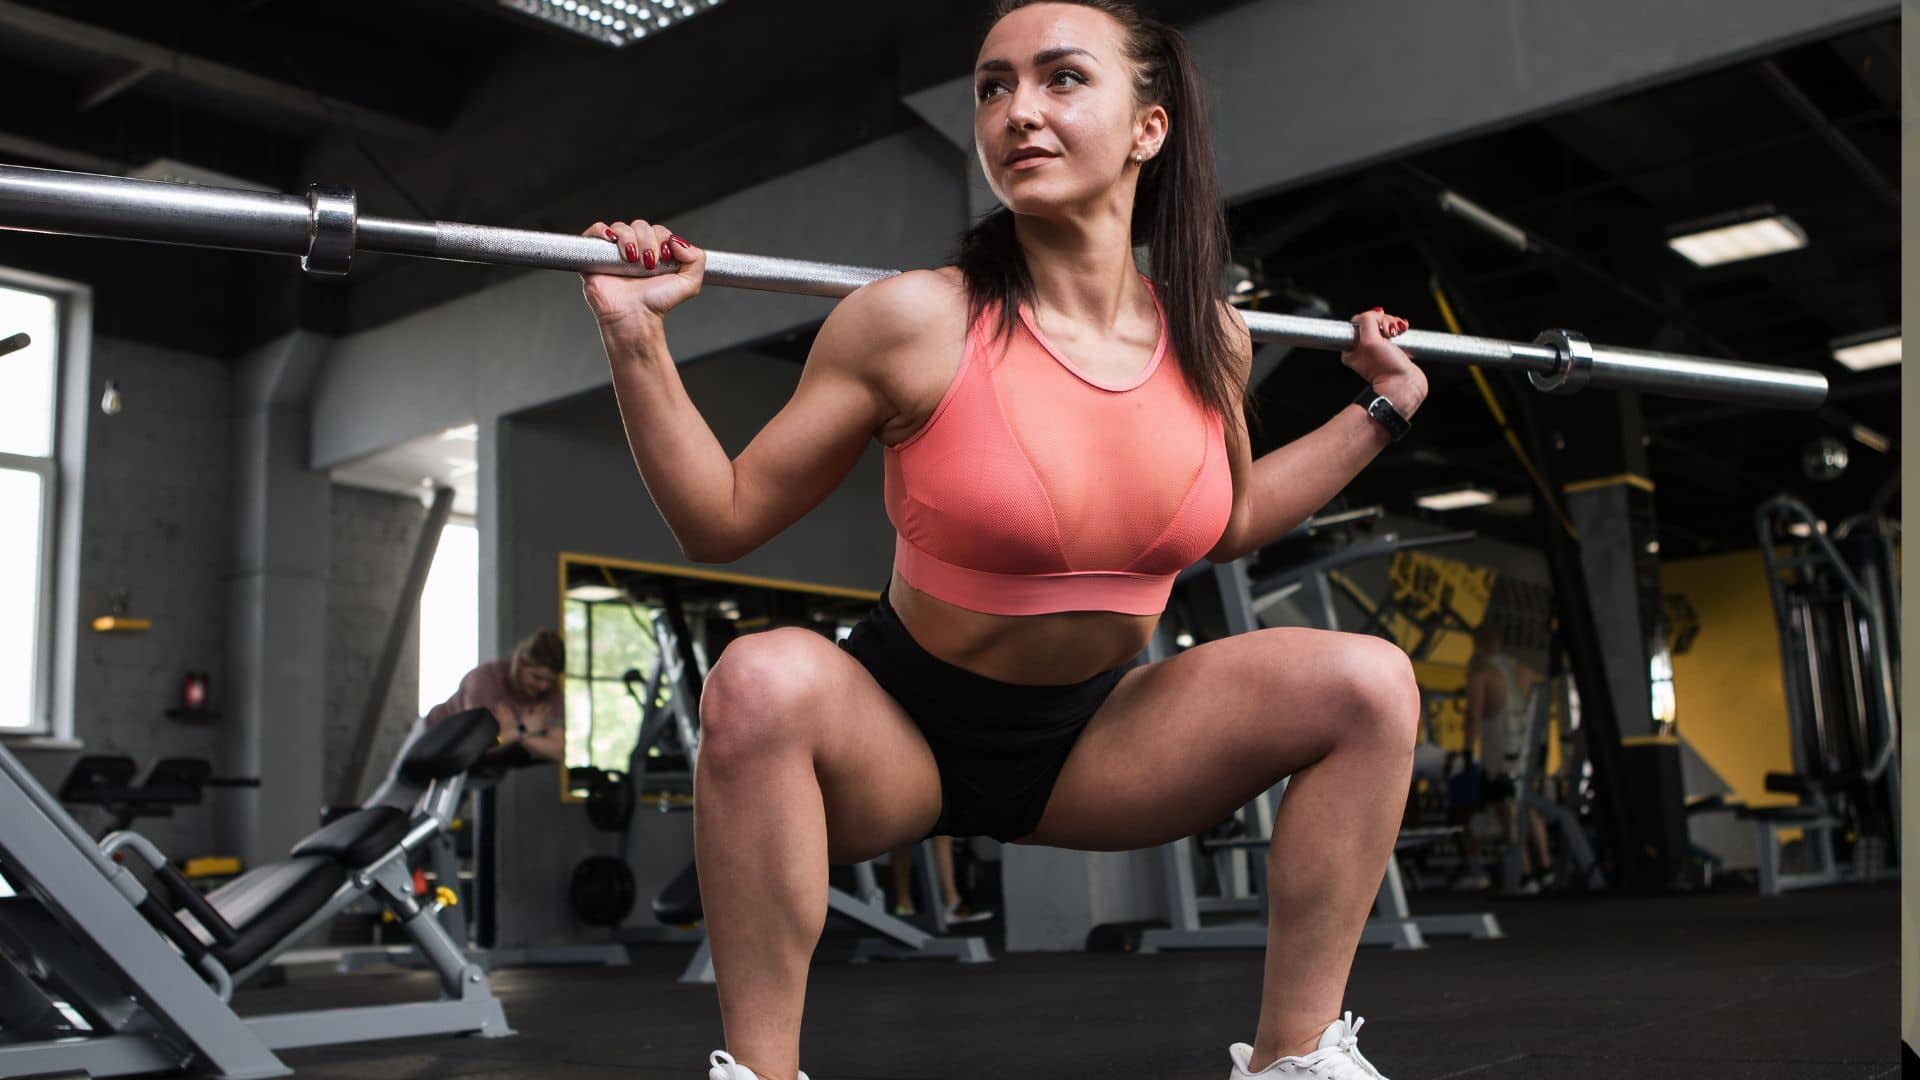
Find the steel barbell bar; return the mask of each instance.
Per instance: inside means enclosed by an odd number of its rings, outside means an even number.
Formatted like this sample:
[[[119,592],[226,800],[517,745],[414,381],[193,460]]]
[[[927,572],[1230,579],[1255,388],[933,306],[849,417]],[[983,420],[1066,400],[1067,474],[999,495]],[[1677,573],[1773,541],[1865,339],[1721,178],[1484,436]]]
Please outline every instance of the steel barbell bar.
[[[622,261],[614,244],[600,238],[447,222],[396,219],[360,214],[352,190],[317,184],[301,196],[5,165],[0,165],[0,228],[142,241],[298,256],[309,273],[346,274],[357,251],[496,265],[640,276],[662,273]],[[1687,355],[1593,345],[1575,331],[1555,329],[1526,344],[1431,331],[1410,331],[1394,341],[1417,360],[1521,371],[1542,391],[1565,394],[1588,386],[1810,410],[1825,403],[1827,379],[1815,371]],[[705,281],[719,286],[837,298],[898,271],[709,250]],[[1254,340],[1339,352],[1352,346],[1356,330],[1343,321],[1249,311],[1241,313]]]

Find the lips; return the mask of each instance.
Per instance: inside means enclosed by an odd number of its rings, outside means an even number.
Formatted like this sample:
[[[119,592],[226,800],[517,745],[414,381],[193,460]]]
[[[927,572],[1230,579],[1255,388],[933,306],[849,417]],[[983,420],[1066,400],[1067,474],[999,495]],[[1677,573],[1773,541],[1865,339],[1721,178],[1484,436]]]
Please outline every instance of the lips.
[[[1023,147],[1015,150],[1003,159],[1003,165],[1012,166],[1028,160],[1053,158],[1059,156],[1055,153],[1036,147]]]

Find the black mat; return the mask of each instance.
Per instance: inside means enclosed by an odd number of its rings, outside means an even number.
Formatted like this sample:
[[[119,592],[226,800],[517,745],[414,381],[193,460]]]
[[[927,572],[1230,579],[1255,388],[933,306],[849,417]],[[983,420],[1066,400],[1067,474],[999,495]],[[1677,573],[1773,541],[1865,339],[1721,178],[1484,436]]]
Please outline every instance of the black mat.
[[[1361,1048],[1393,1080],[1553,1078],[1866,1080],[1899,1076],[1898,890],[1887,887],[1835,889],[1768,899],[1745,895],[1472,904],[1496,911],[1510,937],[1496,942],[1439,941],[1421,953],[1364,949],[1357,961],[1347,1006],[1368,1019]],[[1225,1078],[1227,1044],[1253,1036],[1261,968],[1258,952],[1139,955],[1003,954],[992,965],[847,964],[849,940],[831,937],[822,947],[811,985],[802,1063],[815,1080]],[[369,1080],[536,1077],[701,1080],[720,1028],[711,990],[674,983],[689,948],[638,949],[631,968],[515,970],[494,975],[516,1036],[504,1039],[414,1040],[285,1054],[302,1079]],[[301,976],[279,989],[242,993],[243,1013],[370,1003],[432,994],[427,975]],[[1422,896],[1415,910],[1464,909]]]

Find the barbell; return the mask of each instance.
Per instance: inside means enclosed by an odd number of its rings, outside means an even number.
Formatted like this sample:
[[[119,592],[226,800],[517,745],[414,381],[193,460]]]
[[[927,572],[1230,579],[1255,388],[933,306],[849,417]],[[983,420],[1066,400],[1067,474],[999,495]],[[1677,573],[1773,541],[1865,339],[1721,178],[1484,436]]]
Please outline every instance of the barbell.
[[[651,270],[623,261],[615,244],[602,238],[447,222],[397,219],[360,214],[352,189],[315,184],[302,196],[16,166],[0,165],[0,228],[298,256],[305,271],[345,275],[358,251],[453,261],[641,277],[671,271],[671,262]],[[1397,337],[1394,342],[1419,361],[1520,371],[1541,391],[1564,394],[1592,387],[1810,410],[1825,403],[1827,378],[1810,370],[1591,344],[1575,330],[1552,329],[1525,343],[1417,330]],[[898,271],[710,250],[704,280],[718,286],[838,298]],[[1347,322],[1265,312],[1242,311],[1253,340],[1337,352],[1353,347],[1356,330]]]

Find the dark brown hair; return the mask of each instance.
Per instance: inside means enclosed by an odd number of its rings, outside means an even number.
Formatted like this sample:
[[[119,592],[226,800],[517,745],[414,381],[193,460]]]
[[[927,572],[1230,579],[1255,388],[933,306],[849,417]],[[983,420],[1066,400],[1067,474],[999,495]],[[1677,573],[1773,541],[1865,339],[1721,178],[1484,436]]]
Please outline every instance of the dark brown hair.
[[[1150,275],[1167,314],[1169,343],[1178,354],[1183,375],[1198,399],[1225,420],[1237,398],[1235,341],[1225,324],[1223,271],[1230,242],[1219,198],[1211,137],[1199,78],[1187,42],[1177,30],[1148,18],[1129,0],[996,0],[992,22],[1033,3],[1062,2],[1093,8],[1116,20],[1123,27],[1125,56],[1135,69],[1135,101],[1162,106],[1169,115],[1169,134],[1159,153],[1143,165],[1131,220],[1132,243],[1150,246]],[[974,225],[964,236],[955,262],[967,281],[971,322],[998,305],[1001,335],[1012,335],[1017,323],[1017,305],[1033,300],[1033,283],[1014,231],[1014,214],[1002,206]]]
[[[563,674],[566,666],[566,650],[563,638],[552,629],[540,629],[519,643],[514,652],[514,658],[525,665],[541,667],[558,674]]]

